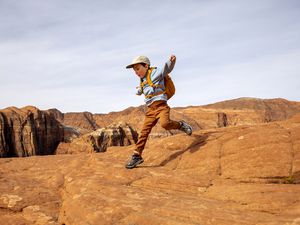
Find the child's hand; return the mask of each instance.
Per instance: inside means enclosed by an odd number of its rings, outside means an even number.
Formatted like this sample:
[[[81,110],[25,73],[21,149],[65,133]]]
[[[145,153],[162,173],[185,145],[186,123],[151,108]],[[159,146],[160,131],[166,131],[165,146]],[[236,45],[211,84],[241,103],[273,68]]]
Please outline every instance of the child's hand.
[[[136,86],[137,90],[136,95],[142,95],[143,93],[142,89],[141,89],[139,85],[137,88]]]
[[[171,63],[175,63],[176,60],[176,56],[175,55],[171,55],[170,58]]]

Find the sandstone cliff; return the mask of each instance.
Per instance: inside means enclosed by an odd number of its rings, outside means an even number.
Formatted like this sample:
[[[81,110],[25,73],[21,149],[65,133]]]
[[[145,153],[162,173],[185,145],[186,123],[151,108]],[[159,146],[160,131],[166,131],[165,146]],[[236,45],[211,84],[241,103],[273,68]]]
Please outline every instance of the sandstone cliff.
[[[43,111],[31,106],[20,109],[12,107],[0,111],[0,157],[5,157],[20,156],[18,157],[37,155],[44,155],[53,154],[59,143],[59,142],[63,140],[63,129],[59,122],[55,118],[54,116],[45,111]]]
[[[89,112],[85,112],[81,113],[65,113],[62,122],[66,125],[73,126],[71,127],[76,127],[81,129],[81,133],[87,133],[91,131],[95,130],[101,127],[95,121],[93,114]]]

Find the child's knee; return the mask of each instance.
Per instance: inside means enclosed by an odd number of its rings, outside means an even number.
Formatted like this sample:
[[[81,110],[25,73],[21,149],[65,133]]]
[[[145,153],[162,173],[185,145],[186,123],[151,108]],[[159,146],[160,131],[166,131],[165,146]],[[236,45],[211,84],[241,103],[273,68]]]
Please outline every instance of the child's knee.
[[[161,127],[167,130],[170,128],[170,122],[168,121],[164,121],[162,122],[161,123]]]

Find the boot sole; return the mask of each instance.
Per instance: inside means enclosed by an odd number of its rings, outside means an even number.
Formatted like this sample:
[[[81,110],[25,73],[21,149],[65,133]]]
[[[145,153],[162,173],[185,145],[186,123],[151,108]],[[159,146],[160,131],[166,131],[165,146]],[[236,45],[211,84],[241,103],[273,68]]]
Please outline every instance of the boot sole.
[[[192,135],[193,131],[192,127],[184,121],[180,121],[181,123],[185,123],[188,128],[190,131],[191,132],[185,131],[187,130],[183,130],[179,129],[182,131],[188,135],[190,135],[188,136]]]
[[[187,131],[187,132],[184,131],[186,134],[190,136],[191,134],[192,136],[193,130],[191,126],[189,126],[189,128],[190,132]]]
[[[133,165],[131,166],[126,165],[126,168],[129,169],[135,168],[136,166],[144,162],[144,160],[142,159],[138,161]]]

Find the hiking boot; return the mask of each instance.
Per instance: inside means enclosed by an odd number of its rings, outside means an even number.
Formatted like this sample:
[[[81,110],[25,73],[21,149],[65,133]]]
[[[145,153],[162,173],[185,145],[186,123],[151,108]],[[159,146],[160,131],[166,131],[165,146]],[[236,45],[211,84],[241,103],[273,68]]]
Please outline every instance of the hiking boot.
[[[180,128],[179,129],[184,132],[188,135],[191,135],[193,130],[192,131],[192,127],[184,121],[179,121],[180,125]]]
[[[131,169],[144,162],[143,158],[139,155],[135,154],[133,154],[131,159],[127,164],[125,167],[128,169]]]

